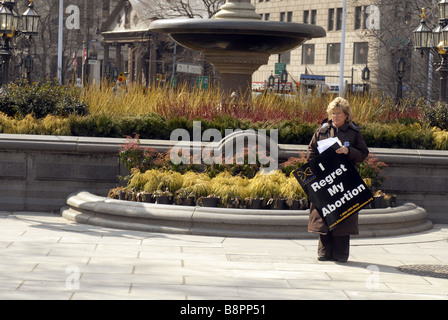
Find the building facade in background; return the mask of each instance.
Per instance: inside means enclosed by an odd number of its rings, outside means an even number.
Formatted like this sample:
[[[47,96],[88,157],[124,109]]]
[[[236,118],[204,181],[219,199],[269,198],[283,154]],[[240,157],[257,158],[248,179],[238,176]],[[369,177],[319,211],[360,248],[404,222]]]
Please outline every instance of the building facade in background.
[[[161,77],[166,81],[173,77],[174,42],[165,35],[148,32],[150,22],[159,18],[191,15],[196,18],[202,17],[207,11],[176,5],[176,1],[171,1],[172,9],[166,6],[165,0],[64,0],[63,35],[63,60],[62,75],[64,83],[98,84],[105,79],[112,80],[117,78],[117,74],[124,74],[128,83],[140,83],[147,86]],[[33,58],[36,66],[32,73],[31,79],[56,78],[57,70],[59,0],[40,0],[35,2],[35,7],[41,17],[40,32],[31,41],[26,43],[27,52],[17,52],[16,57],[18,61],[29,52]],[[214,73],[200,52],[192,52],[177,45],[176,52],[178,60],[203,65],[204,72]],[[20,77],[22,73],[17,70],[11,70],[12,79]],[[180,75],[181,80],[189,80],[189,75]],[[23,7],[28,4],[23,0]]]
[[[393,96],[397,89],[398,78],[396,65],[399,58],[404,58],[406,71],[403,81],[403,94],[431,97],[437,96],[437,79],[434,79],[438,56],[429,57],[427,52],[421,54],[413,50],[412,32],[419,24],[421,8],[426,7],[433,22],[430,27],[435,28],[437,23],[437,1],[425,0],[410,1],[406,0],[347,0],[346,13],[344,68],[344,81],[347,90],[363,91],[366,83],[372,90],[383,92]],[[276,63],[285,63],[290,76],[288,80],[291,84],[295,82],[306,83],[303,78],[314,79],[314,83],[321,83],[324,76],[325,89],[337,88],[339,83],[343,20],[343,1],[325,0],[306,1],[302,0],[250,0],[263,20],[284,21],[319,25],[327,31],[327,37],[309,40],[302,46],[290,52],[271,56],[269,64],[260,68],[253,76],[254,88],[264,84],[271,74],[275,74]],[[364,81],[361,74],[366,65],[370,71],[370,79]]]
[[[300,82],[304,86],[311,88],[319,84],[326,83],[320,89],[324,91],[332,89],[337,90],[339,82],[343,19],[343,1],[317,0],[313,1],[283,0],[251,0],[263,20],[268,20],[311,24],[323,27],[327,33],[327,37],[309,40],[297,49],[277,55],[272,55],[268,65],[263,66],[253,75],[254,87],[265,82],[271,74],[275,74],[275,64],[280,63],[286,64],[286,69],[290,75],[288,82],[295,83]],[[344,83],[349,87],[352,83],[355,90],[363,90],[363,85],[368,82],[362,79],[362,71],[366,66],[371,70],[369,84],[377,83],[378,58],[378,48],[375,38],[372,34],[373,29],[380,29],[380,17],[379,8],[370,1],[356,1],[348,0],[347,10],[345,40],[344,71]]]
[[[118,73],[124,73],[129,82],[137,82],[148,85],[161,73],[167,81],[175,77],[178,82],[199,75],[190,75],[176,71],[176,63],[193,64],[201,68],[200,77],[208,77],[210,83],[219,79],[219,73],[206,62],[204,55],[199,52],[192,52],[174,44],[167,36],[148,32],[149,24],[154,19],[181,16],[195,18],[210,18],[224,1],[214,1],[196,0],[192,2],[196,7],[187,8],[178,5],[181,0],[83,0],[64,0],[63,78],[65,83],[83,79],[85,83],[97,83]],[[400,58],[406,59],[406,71],[403,81],[403,92],[405,96],[411,94],[428,97],[437,96],[438,81],[435,77],[438,60],[437,56],[413,51],[412,32],[419,23],[419,11],[426,6],[431,28],[437,25],[437,5],[433,0],[347,0],[344,66],[344,82],[348,90],[362,91],[367,83],[371,89],[393,94],[397,88],[396,61]],[[296,83],[310,87],[320,85],[320,90],[326,91],[337,88],[339,82],[342,35],[343,0],[316,0],[311,2],[303,0],[250,0],[263,20],[294,22],[319,25],[327,31],[327,37],[309,40],[297,49],[270,57],[268,65],[262,66],[253,76],[253,89],[263,88],[271,75],[275,75],[278,64],[284,64],[289,75],[287,80],[294,88]],[[59,0],[39,0],[34,3],[36,9],[41,16],[41,29],[38,36],[16,44],[14,69],[28,53],[35,61],[32,79],[57,77],[58,14]],[[370,71],[370,80],[362,80],[362,72],[367,66]],[[22,12],[28,3],[17,1],[18,12]],[[22,73],[15,69],[10,71],[17,78]]]

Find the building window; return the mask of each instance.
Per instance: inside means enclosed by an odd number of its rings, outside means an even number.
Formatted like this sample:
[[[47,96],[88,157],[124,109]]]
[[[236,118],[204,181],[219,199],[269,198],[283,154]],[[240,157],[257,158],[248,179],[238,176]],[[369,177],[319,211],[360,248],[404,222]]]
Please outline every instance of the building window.
[[[334,20],[335,16],[334,18],[335,13],[334,9],[329,9],[328,20],[328,31],[332,31],[334,28]]]
[[[337,17],[336,26],[336,30],[342,30],[343,14],[343,8],[337,8]]]
[[[264,20],[268,21],[269,19],[270,21],[270,13],[265,13],[264,16]]]
[[[293,14],[293,12],[281,12],[280,15],[280,21],[283,22],[292,22]],[[304,15],[304,21],[305,19],[305,13]],[[305,22],[303,23],[307,23],[309,22]]]
[[[311,10],[311,23],[312,25],[316,25],[317,23],[317,10]]]
[[[340,52],[341,44],[339,43],[329,43],[331,44],[327,44],[327,64],[336,64],[340,63]]]
[[[308,24],[309,22],[309,14],[310,14],[309,10],[305,10],[303,13],[303,23]]]
[[[361,29],[362,25],[362,8],[361,6],[357,6],[356,8],[355,6],[355,18],[354,29],[357,30]]]
[[[306,44],[302,45],[302,64],[305,65],[310,65],[314,64],[315,46],[315,44]]]
[[[363,18],[362,25],[362,29],[365,29],[367,25],[367,22],[369,18],[369,13],[366,11],[368,11],[365,6],[362,11],[363,11]]]
[[[368,60],[368,43],[366,42],[363,42],[359,43],[354,43],[354,49],[353,64],[363,64],[363,65],[367,64]]]
[[[283,63],[290,64],[291,60],[291,51],[287,51],[289,52],[286,52],[279,54],[279,59],[277,60],[281,63]]]

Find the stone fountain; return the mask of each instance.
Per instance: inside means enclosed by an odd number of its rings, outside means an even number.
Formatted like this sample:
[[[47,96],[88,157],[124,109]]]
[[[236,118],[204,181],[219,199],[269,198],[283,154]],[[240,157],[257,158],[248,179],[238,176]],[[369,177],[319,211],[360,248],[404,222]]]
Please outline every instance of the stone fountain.
[[[252,75],[262,65],[267,64],[271,54],[277,54],[291,50],[299,46],[309,39],[327,36],[325,30],[318,26],[306,24],[269,21],[262,21],[260,15],[255,12],[255,7],[247,0],[227,0],[218,13],[212,19],[170,19],[156,20],[150,24],[150,31],[166,33],[177,43],[187,48],[204,52],[208,61],[221,73],[221,89],[227,92],[235,92],[247,95],[251,89]]]

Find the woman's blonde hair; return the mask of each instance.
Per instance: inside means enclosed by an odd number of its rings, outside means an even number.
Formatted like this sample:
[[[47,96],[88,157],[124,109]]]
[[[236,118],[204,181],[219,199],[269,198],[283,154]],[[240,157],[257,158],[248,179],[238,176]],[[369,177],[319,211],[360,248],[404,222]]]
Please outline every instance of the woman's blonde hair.
[[[351,107],[349,103],[346,99],[339,97],[335,99],[328,105],[328,106],[326,111],[329,119],[331,118],[331,114],[334,108],[340,108],[344,113],[347,117],[346,121],[350,124],[352,123],[353,117],[352,111]]]

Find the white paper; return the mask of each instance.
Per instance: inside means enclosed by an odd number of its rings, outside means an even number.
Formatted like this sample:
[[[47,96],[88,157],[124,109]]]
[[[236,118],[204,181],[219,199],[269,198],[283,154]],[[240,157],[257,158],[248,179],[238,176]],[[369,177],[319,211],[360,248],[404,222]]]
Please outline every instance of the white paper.
[[[337,143],[341,146],[342,146],[342,144],[338,137],[332,137],[334,138],[329,138],[316,142],[318,143],[318,147],[317,148],[320,154],[326,150],[334,144]]]

